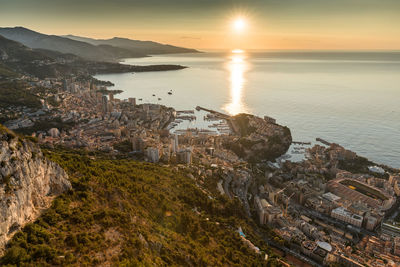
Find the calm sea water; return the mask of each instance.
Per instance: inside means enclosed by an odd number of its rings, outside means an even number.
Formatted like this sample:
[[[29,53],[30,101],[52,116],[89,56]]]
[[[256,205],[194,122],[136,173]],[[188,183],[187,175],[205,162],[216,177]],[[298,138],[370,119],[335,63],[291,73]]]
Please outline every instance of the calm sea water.
[[[125,91],[118,97],[123,98],[133,97],[142,98],[142,102],[160,103],[178,109],[193,109],[198,105],[231,114],[246,112],[261,116],[267,115],[276,118],[278,123],[290,127],[294,141],[314,141],[316,137],[340,144],[376,162],[400,168],[400,53],[314,52],[255,52],[235,51],[227,53],[219,53],[215,52],[196,54],[169,55],[135,59],[125,59],[124,64],[142,65],[159,64],[180,64],[190,67],[180,71],[98,75],[97,78],[114,82],[115,88]],[[173,95],[167,94],[172,89]]]

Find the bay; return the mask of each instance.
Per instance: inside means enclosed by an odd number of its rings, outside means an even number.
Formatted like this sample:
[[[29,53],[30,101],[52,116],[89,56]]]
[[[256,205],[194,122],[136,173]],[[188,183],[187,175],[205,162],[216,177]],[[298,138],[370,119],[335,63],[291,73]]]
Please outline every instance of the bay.
[[[253,51],[249,52],[238,50],[230,52],[213,52],[190,54],[178,54],[129,59],[125,59],[123,63],[135,65],[174,64],[187,66],[189,68],[177,71],[96,75],[96,78],[113,82],[116,88],[124,91],[116,97],[123,98],[136,97],[138,103],[159,103],[179,110],[194,109],[197,105],[234,115],[243,112],[251,113],[260,116],[267,115],[276,119],[278,123],[290,127],[294,141],[314,141],[316,137],[340,144],[378,163],[400,168],[400,52],[335,52],[305,51]],[[172,95],[167,94],[172,89]]]

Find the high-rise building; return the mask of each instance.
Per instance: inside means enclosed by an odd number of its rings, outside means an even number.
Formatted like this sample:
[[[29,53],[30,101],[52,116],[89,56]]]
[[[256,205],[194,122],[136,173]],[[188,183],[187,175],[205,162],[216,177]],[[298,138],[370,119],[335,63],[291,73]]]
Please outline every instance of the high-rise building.
[[[131,140],[132,146],[132,151],[141,152],[143,152],[144,147],[145,143],[142,138],[138,137],[139,136],[134,136],[134,138],[133,136]]]
[[[148,147],[146,150],[146,156],[149,161],[150,162],[154,163],[158,163],[159,161],[159,152],[158,148],[154,147]]]
[[[257,195],[254,199],[255,205],[257,211],[259,216],[259,220],[260,224],[263,224],[270,223],[281,215],[281,210],[278,208],[273,206],[264,199],[260,199]]]
[[[177,159],[178,162],[180,163],[187,164],[191,164],[192,162],[192,149],[191,147],[189,148],[181,149],[176,153]]]
[[[106,96],[102,96],[102,111],[103,113],[107,113],[108,111],[108,101]]]
[[[176,133],[174,136],[174,152],[178,152],[179,149],[178,136]]]
[[[133,107],[137,106],[136,105],[136,98],[128,98],[129,103],[132,104]]]
[[[171,153],[170,148],[169,146],[166,146],[162,148],[162,160],[166,161],[164,162],[168,162],[170,161],[170,157]]]
[[[368,230],[373,231],[375,227],[376,227],[379,222],[378,218],[370,214],[367,214],[365,217],[365,228]]]
[[[68,91],[68,80],[64,79],[62,81],[63,86],[63,90],[66,91]]]
[[[171,139],[170,141],[170,145],[172,153],[176,153],[177,152],[175,148],[175,139]]]

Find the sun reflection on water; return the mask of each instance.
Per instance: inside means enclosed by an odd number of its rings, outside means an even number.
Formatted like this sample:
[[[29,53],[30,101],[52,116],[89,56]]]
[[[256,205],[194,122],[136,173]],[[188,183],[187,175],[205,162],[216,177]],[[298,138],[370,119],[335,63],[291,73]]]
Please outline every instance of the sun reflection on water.
[[[246,70],[247,72],[248,65],[246,61],[246,56],[244,50],[237,49],[232,51],[229,59],[230,59],[227,65],[227,68],[230,74],[230,102],[222,108],[231,115],[235,115],[240,113],[244,113],[248,112],[246,107],[243,101],[243,92],[245,88],[246,79],[245,76]]]

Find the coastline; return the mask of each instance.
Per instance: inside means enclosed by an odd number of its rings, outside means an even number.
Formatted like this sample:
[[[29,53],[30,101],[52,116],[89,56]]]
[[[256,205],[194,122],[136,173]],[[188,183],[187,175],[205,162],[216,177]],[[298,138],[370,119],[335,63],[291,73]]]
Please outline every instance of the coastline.
[[[288,62],[278,63],[251,56],[242,63],[250,66],[250,70],[243,73],[243,87],[241,91],[241,103],[245,105],[248,112],[260,116],[269,114],[280,122],[290,127],[296,140],[312,142],[317,136],[340,144],[378,163],[400,167],[397,159],[400,154],[400,147],[396,141],[400,136],[396,129],[400,122],[394,117],[398,109],[390,95],[398,96],[398,92],[393,79],[398,80],[397,71],[392,64],[384,65],[369,62],[354,64],[356,76],[348,76],[347,69],[354,65],[347,62],[339,64],[328,62],[321,67],[318,62]],[[125,98],[131,97],[142,98],[144,102],[159,103],[173,106],[179,109],[187,109],[197,105],[206,106],[221,112],[232,100],[233,84],[230,78],[232,73],[227,68],[232,61],[227,55],[204,54],[200,55],[153,57],[140,60],[131,60],[130,64],[182,63],[190,67],[182,72],[151,74],[139,73],[135,76],[121,75],[99,76],[116,84],[116,88],[124,90],[120,97]],[[381,101],[373,101],[376,89],[382,83],[386,87],[378,94]],[[293,67],[304,64],[305,71],[293,73]],[[174,89],[174,95],[170,97],[165,95],[168,89]],[[370,72],[376,68],[381,70],[372,76]],[[155,94],[163,100],[152,99],[151,94]],[[389,101],[387,106],[381,105],[382,101]],[[302,89],[304,93],[299,95],[298,88]],[[337,69],[343,65],[344,70]],[[346,107],[352,111],[347,113]],[[326,72],[320,73],[326,68]],[[366,141],[372,139],[371,143]],[[364,108],[368,105],[369,109]]]

